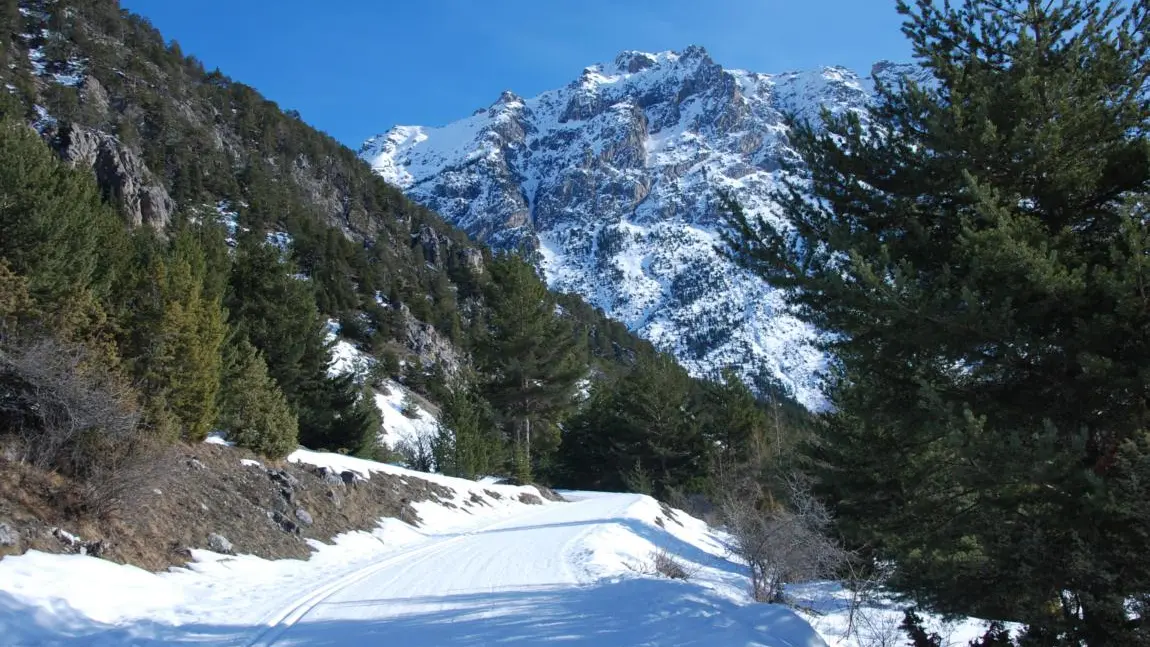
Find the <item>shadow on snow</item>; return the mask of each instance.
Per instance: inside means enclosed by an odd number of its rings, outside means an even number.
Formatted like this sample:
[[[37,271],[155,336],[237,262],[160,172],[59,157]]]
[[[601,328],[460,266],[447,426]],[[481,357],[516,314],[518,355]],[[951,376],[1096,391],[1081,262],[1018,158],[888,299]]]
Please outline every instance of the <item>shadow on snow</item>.
[[[394,599],[381,590],[377,599],[320,605],[326,615],[371,616],[373,607],[403,607],[402,616],[387,619],[361,618],[303,620],[277,639],[275,645],[321,647],[394,644],[406,647],[556,644],[605,647],[667,646],[725,647],[730,646],[820,647],[824,644],[806,622],[785,607],[770,605],[740,605],[712,595],[694,585],[674,581],[638,578],[607,581],[580,587],[564,586]],[[0,642],[6,646],[83,644],[88,645],[245,645],[258,636],[263,627],[192,624],[177,627],[149,621],[120,626],[99,625],[67,608],[45,610],[30,608],[0,591]]]

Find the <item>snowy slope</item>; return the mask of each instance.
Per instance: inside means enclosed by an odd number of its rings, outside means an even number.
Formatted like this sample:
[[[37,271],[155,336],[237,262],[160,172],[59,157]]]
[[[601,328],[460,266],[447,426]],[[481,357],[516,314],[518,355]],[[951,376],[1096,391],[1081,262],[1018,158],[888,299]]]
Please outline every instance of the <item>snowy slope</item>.
[[[738,567],[726,559],[721,541],[699,522],[678,513],[682,526],[669,519],[652,499],[640,495],[575,493],[573,502],[526,505],[517,499],[534,488],[503,486],[414,473],[390,466],[343,456],[300,451],[289,460],[353,470],[367,477],[380,471],[436,481],[456,491],[456,502],[481,500],[468,510],[424,502],[418,511],[425,525],[417,529],[386,519],[374,533],[348,533],[331,545],[319,544],[312,559],[275,561],[194,551],[194,564],[156,575],[88,557],[33,554],[0,560],[0,643],[7,645],[57,644],[110,645],[211,644],[230,645],[363,645],[385,640],[390,644],[429,645],[539,644],[556,641],[577,645],[759,645],[785,647],[820,647],[825,644],[803,619],[783,607],[748,604]],[[663,546],[700,571],[685,583],[641,573],[654,547]]]
[[[382,424],[380,439],[389,449],[396,450],[402,446],[430,448],[431,441],[438,432],[438,422],[435,416],[414,400],[414,417],[409,417],[403,413],[405,404],[411,396],[404,386],[392,380],[387,380],[381,391],[374,394],[375,403],[381,414]],[[328,369],[329,376],[352,374],[362,379],[376,362],[374,358],[364,353],[348,340],[339,337],[340,324],[334,320],[327,320],[327,341],[331,346],[331,362]]]
[[[723,69],[699,46],[679,52],[623,52],[614,62],[587,67],[573,83],[526,100],[508,91],[489,107],[444,127],[398,126],[366,142],[360,153],[381,175],[474,236],[497,246],[534,248],[551,286],[559,290],[578,292],[641,335],[673,354],[697,375],[734,365],[747,376],[762,373],[781,382],[802,402],[817,409],[822,403],[817,376],[824,359],[813,347],[814,333],[787,312],[781,295],[717,254],[719,219],[715,190],[730,189],[750,212],[764,218],[779,218],[771,193],[785,176],[779,164],[794,157],[783,115],[790,112],[813,120],[823,105],[834,111],[865,111],[871,95],[870,81],[842,67],[773,75]],[[908,72],[907,67],[882,62],[872,72],[882,77]]]

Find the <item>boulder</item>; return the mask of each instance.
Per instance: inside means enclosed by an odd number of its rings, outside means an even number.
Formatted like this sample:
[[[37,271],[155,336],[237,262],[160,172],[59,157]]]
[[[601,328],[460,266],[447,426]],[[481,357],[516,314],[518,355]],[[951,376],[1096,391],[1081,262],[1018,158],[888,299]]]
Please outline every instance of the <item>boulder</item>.
[[[305,526],[309,526],[313,525],[314,521],[312,517],[304,508],[299,508],[295,510],[295,515],[299,522]]]
[[[9,525],[5,523],[0,523],[0,547],[9,547],[16,546],[20,541],[20,535]]]
[[[214,552],[226,554],[233,554],[233,546],[231,542],[222,535],[215,533],[211,533],[208,537],[208,548]]]

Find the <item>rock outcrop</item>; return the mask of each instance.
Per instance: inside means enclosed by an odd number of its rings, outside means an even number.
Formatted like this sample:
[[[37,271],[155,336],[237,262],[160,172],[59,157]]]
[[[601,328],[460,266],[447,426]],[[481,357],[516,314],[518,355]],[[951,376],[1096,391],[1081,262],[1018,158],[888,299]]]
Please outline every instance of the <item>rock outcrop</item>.
[[[147,226],[160,230],[167,226],[177,207],[161,181],[154,176],[137,153],[124,146],[114,136],[75,124],[61,126],[53,138],[53,143],[60,157],[74,166],[92,168],[101,189],[107,197],[119,203],[132,226]]]

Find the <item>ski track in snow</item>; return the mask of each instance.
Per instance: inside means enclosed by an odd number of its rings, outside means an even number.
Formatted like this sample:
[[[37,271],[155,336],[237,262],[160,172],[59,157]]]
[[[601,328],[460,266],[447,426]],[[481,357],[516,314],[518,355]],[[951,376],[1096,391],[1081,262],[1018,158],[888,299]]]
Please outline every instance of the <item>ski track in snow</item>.
[[[770,606],[715,608],[719,601],[691,594],[689,584],[650,579],[595,578],[587,545],[590,538],[636,524],[636,509],[644,508],[645,496],[619,494],[586,497],[575,503],[552,505],[396,555],[313,593],[288,609],[273,626],[250,643],[249,647],[373,644],[383,640],[410,647],[456,645],[519,644],[530,645],[557,642],[574,645],[766,645],[818,647],[824,644],[806,623],[786,609]],[[752,611],[758,622],[743,620],[743,608]]]
[[[494,644],[533,645],[553,643],[615,647],[647,645],[826,647],[822,639],[800,616],[781,606],[749,604],[740,567],[726,559],[723,541],[700,521],[678,512],[672,521],[652,498],[630,494],[566,493],[571,502],[528,505],[514,499],[531,488],[463,481],[340,456],[300,451],[292,459],[354,470],[367,477],[377,470],[430,479],[453,488],[458,500],[486,491],[487,502],[467,511],[425,502],[418,506],[425,528],[416,530],[390,519],[375,533],[350,533],[319,549],[311,560],[270,561],[195,551],[196,564],[157,575],[90,557],[33,553],[0,561],[0,645],[230,645],[250,647],[392,644],[408,647]],[[641,572],[656,546],[671,551],[698,575],[683,583]]]
[[[299,450],[288,461],[354,472],[366,480],[381,472],[405,479],[426,479],[451,490],[447,499],[412,504],[422,523],[418,528],[387,518],[373,532],[348,532],[327,543],[311,541],[316,552],[307,560],[270,560],[193,549],[191,564],[157,574],[91,557],[33,552],[0,560],[0,647],[214,645],[257,647],[393,645],[411,647],[561,644],[602,647],[680,646],[690,647],[859,647],[855,638],[844,635],[850,617],[849,594],[832,582],[795,587],[796,600],[819,613],[801,615],[784,606],[751,603],[745,567],[730,559],[726,536],[681,511],[672,511],[646,495],[561,491],[567,501],[530,505],[519,500],[523,494],[539,494],[535,488],[462,480],[341,455]],[[654,550],[666,550],[692,574],[687,581],[665,579],[649,569]],[[896,631],[902,607],[882,601],[870,615],[875,628]],[[981,634],[981,623],[971,620],[947,630],[957,646]]]

